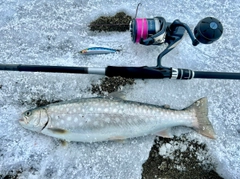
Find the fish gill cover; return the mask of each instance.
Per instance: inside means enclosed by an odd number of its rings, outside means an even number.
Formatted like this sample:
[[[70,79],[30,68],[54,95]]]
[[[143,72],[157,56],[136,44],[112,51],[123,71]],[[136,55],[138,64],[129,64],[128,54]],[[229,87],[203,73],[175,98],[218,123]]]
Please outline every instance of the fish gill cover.
[[[208,97],[209,105],[209,116],[217,136],[217,140],[209,140],[190,130],[183,128],[174,130],[176,136],[180,136],[178,141],[171,140],[164,143],[156,141],[154,146],[155,152],[149,154],[156,155],[154,159],[148,155],[154,142],[154,136],[141,137],[121,142],[108,142],[88,144],[72,142],[64,146],[55,139],[23,129],[16,120],[21,119],[21,113],[30,108],[56,101],[95,96],[92,92],[92,84],[98,85],[102,77],[95,75],[83,75],[13,72],[5,72],[1,71],[0,77],[0,178],[8,177],[29,178],[139,178],[143,177],[157,178],[166,173],[165,177],[172,175],[167,170],[177,173],[176,169],[184,172],[189,164],[179,161],[186,151],[195,152],[193,159],[210,176],[218,178],[215,173],[211,175],[213,170],[226,179],[238,178],[240,171],[240,146],[239,93],[240,85],[239,81],[227,80],[213,80],[195,79],[191,81],[151,80],[136,80],[128,85],[120,87],[125,91],[126,99],[160,105],[168,104],[172,108],[181,109],[186,107],[201,97]],[[156,59],[158,55],[164,48],[163,46],[145,46],[133,44],[129,32],[91,32],[89,24],[101,16],[113,16],[118,12],[124,12],[134,18],[137,1],[78,1],[74,0],[62,1],[25,1],[14,1],[6,0],[0,4],[0,57],[0,64],[15,63],[46,65],[64,65],[75,66],[104,67],[109,65],[130,66],[156,65]],[[214,0],[203,2],[199,0],[194,2],[187,1],[183,2],[163,0],[159,1],[143,2],[139,9],[138,17],[148,17],[163,16],[169,23],[178,18],[190,25],[191,30],[203,17],[214,16],[221,21],[225,30],[220,40],[210,45],[202,45],[192,47],[189,37],[184,37],[181,43],[163,59],[163,65],[196,70],[211,71],[224,71],[239,72],[239,51],[240,45],[239,22],[238,13],[240,2],[227,0],[221,1]],[[121,53],[87,57],[79,55],[78,51],[86,47],[103,46],[122,50]],[[159,171],[155,168],[146,175],[146,171],[149,160],[152,164],[156,164]],[[185,133],[187,140],[183,140],[179,134]],[[196,179],[207,175],[199,176],[200,172],[196,171]],[[196,142],[191,141],[198,141],[199,147],[194,148]],[[96,87],[97,94],[101,88]],[[181,172],[178,178],[185,175]],[[171,165],[176,161],[177,165]]]

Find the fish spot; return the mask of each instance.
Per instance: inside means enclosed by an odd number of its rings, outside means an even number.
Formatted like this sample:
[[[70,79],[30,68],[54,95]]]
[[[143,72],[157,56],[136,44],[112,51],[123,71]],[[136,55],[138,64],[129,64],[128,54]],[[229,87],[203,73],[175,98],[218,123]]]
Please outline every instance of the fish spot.
[[[146,109],[144,107],[142,110],[143,113],[146,113]]]
[[[120,114],[124,114],[125,113],[123,109],[122,108],[119,112]]]
[[[72,118],[71,117],[67,117],[67,120],[70,121],[71,121]]]
[[[104,112],[108,112],[109,111],[107,107],[106,109],[105,107]]]
[[[78,122],[78,118],[74,118],[74,122]]]
[[[61,124],[64,124],[64,120],[61,120]]]

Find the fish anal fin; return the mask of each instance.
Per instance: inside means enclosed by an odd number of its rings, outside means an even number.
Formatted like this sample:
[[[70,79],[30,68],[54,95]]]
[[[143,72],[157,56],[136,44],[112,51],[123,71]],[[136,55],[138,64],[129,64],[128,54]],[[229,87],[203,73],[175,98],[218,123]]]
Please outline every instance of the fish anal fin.
[[[122,91],[115,91],[117,92],[112,92],[108,94],[105,98],[113,99],[126,100],[126,94]]]
[[[123,136],[113,136],[107,139],[111,141],[116,141],[123,142],[126,138]]]
[[[165,109],[170,109],[170,105],[165,104],[166,105],[161,106]]]
[[[171,131],[171,129],[166,129],[162,130],[154,135],[160,136],[164,138],[173,138],[174,137]]]
[[[47,128],[48,130],[56,134],[66,134],[68,131],[64,129],[58,128]]]

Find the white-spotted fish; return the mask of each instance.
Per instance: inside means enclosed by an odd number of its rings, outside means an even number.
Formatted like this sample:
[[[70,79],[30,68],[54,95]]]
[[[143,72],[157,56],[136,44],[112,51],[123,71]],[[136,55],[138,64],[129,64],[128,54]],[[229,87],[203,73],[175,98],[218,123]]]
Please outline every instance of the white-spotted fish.
[[[121,50],[108,48],[102,47],[90,47],[92,48],[88,48],[80,51],[81,54],[88,55],[104,54],[119,52]]]
[[[177,126],[184,126],[193,128],[194,130],[207,137],[214,138],[214,131],[210,122],[207,116],[207,99],[203,98],[197,101],[187,108],[182,110],[175,110],[166,108],[159,106],[124,100],[120,99],[100,98],[87,98],[85,99],[74,100],[66,102],[55,103],[42,107],[37,108],[24,112],[20,123],[24,128],[50,136],[69,141],[93,142],[113,140],[120,140],[148,135],[157,135],[165,137],[172,137],[170,128]]]

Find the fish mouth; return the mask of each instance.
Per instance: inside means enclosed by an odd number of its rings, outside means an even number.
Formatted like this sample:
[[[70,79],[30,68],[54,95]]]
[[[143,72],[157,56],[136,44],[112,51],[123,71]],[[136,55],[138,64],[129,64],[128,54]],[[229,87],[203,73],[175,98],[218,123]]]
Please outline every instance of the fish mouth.
[[[19,123],[23,124],[24,123],[25,123],[23,118],[21,118],[20,120],[19,118]]]

